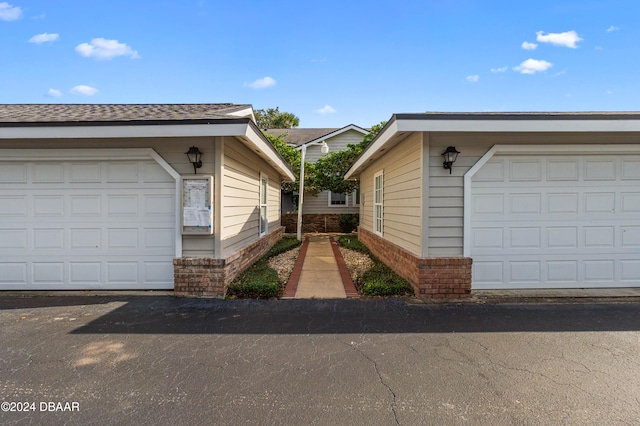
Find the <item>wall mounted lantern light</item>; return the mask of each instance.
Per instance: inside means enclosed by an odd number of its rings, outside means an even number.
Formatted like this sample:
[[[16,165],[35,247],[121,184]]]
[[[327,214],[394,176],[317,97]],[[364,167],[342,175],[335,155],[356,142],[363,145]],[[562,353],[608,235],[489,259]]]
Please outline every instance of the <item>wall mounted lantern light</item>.
[[[185,154],[187,155],[189,162],[193,165],[194,169],[194,174],[196,174],[196,172],[197,168],[201,168],[202,166],[201,156],[202,154],[197,147],[193,146],[189,148],[189,149]]]
[[[459,153],[454,146],[449,146],[442,155],[443,155],[444,159],[444,161],[443,165],[444,169],[449,169],[451,175],[452,170],[452,166],[453,164],[456,160]]]
[[[323,141],[321,145],[321,152],[324,156],[325,155],[329,152],[329,147],[325,140]]]

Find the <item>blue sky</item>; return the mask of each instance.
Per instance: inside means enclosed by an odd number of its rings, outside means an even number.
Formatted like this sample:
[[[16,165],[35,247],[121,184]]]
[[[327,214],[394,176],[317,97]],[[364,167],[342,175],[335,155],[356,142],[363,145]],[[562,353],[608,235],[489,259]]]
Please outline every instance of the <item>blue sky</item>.
[[[485,0],[382,1],[356,2],[327,0],[320,2],[289,1],[137,0],[47,0],[0,0],[0,103],[251,103],[256,109],[276,106],[300,116],[300,127],[340,127],[352,123],[365,127],[388,119],[393,113],[437,111],[640,111],[640,0],[573,1],[543,0],[532,2]]]

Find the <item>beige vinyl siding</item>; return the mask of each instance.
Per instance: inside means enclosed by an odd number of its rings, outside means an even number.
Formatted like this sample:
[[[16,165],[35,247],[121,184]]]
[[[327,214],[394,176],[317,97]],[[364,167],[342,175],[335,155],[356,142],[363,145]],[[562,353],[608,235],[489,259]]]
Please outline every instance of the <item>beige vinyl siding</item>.
[[[364,135],[357,131],[353,130],[349,130],[325,140],[328,145],[330,150],[329,152],[335,152],[346,149],[348,144],[355,144],[360,143],[363,139]],[[311,145],[307,147],[306,158],[307,162],[314,163],[322,156],[321,149],[321,144],[317,144],[315,145]]]
[[[391,149],[381,158],[371,164],[361,175],[361,191],[364,195],[364,204],[360,204],[361,226],[373,232],[373,183],[374,175],[380,171],[384,172],[383,193],[383,237],[393,243],[419,256],[422,256],[422,173],[421,169],[422,161],[422,133],[415,133]]]
[[[239,249],[259,239],[259,208],[260,172],[268,176],[269,183],[268,194],[268,232],[274,230],[280,223],[279,207],[280,203],[280,178],[278,173],[269,165],[242,144],[232,138],[225,138],[223,154],[224,162],[224,171],[222,185],[222,227],[221,231],[222,247],[222,257],[225,257]]]
[[[553,144],[591,144],[614,143],[637,143],[637,136],[626,134],[615,134],[593,133],[584,134],[574,133],[442,133],[434,132],[429,134],[430,145],[429,152],[429,209],[428,226],[429,256],[463,256],[463,225],[464,175],[493,145],[518,144],[534,145]],[[451,144],[461,152],[453,166],[451,175],[443,167],[443,152]]]
[[[324,191],[319,193],[315,196],[309,193],[304,193],[303,214],[355,214],[359,213],[359,206],[353,206],[353,199],[352,194],[349,193],[348,206],[328,206],[328,191]]]
[[[0,148],[13,148],[50,149],[55,145],[55,149],[96,149],[119,148],[152,148],[179,173],[183,175],[193,174],[193,166],[189,163],[185,152],[192,146],[197,146],[203,153],[202,159],[203,163],[202,168],[198,169],[198,174],[213,175],[214,169],[214,138],[159,138],[97,139],[85,140],[81,139],[73,140],[58,140],[54,141],[34,139],[15,141],[17,140],[0,140]],[[214,257],[214,247],[213,236],[183,236],[183,257]]]

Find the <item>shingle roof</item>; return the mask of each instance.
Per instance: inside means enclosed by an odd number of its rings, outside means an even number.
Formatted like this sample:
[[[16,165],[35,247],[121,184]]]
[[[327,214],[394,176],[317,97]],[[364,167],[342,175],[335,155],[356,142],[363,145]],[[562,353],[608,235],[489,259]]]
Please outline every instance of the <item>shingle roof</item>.
[[[284,141],[295,146],[299,146],[307,142],[320,138],[337,130],[340,128],[292,128],[290,129],[267,129],[265,133],[275,136],[286,134],[283,138]]]
[[[226,103],[222,104],[0,104],[0,123],[66,123],[89,122],[172,121],[199,120],[212,120],[234,118],[239,118],[239,115],[230,115],[243,110],[250,109],[252,105],[240,105]]]

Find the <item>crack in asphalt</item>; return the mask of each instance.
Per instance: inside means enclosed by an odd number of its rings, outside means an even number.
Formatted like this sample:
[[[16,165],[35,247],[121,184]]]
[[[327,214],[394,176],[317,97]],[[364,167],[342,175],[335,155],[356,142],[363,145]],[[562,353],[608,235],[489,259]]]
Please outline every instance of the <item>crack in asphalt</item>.
[[[377,362],[370,357],[356,346],[353,344],[348,345],[358,353],[364,358],[371,362],[374,368],[376,374],[380,383],[388,390],[392,397],[391,410],[394,416],[395,424],[400,425],[396,409],[397,407],[397,395],[393,390],[384,380],[378,367]]]

